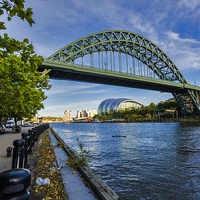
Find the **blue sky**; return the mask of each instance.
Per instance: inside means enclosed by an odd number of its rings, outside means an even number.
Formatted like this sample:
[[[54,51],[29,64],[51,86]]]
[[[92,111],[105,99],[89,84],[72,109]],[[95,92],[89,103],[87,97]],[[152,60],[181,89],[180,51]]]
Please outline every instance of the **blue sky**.
[[[194,0],[120,0],[59,0],[55,1],[51,0],[35,0],[33,1],[27,1],[25,5],[33,8],[35,24],[31,27],[25,22],[16,18],[6,24],[7,28],[6,32],[12,37],[19,40],[27,38],[33,43],[36,53],[46,58],[61,48],[74,41],[84,36],[97,32],[108,30],[121,30],[130,31],[143,36],[150,40],[162,49],[168,55],[178,68],[186,79],[194,85],[194,81],[200,87],[200,0]],[[40,116],[56,116],[63,115],[64,110],[72,110],[73,116],[75,116],[77,110],[88,109],[96,109],[101,101],[108,98],[129,98],[140,102],[145,105],[148,105],[152,102],[157,103],[168,99],[173,96],[168,93],[162,93],[154,91],[103,85],[71,81],[51,80],[52,87],[50,91],[46,91],[48,99],[44,101],[45,110],[39,111]]]

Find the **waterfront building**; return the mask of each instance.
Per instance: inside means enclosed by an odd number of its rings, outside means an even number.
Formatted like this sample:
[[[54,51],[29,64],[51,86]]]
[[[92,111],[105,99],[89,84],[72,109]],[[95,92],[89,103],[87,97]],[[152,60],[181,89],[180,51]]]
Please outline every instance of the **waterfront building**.
[[[97,110],[87,109],[88,110],[77,111],[76,119],[77,117],[77,119],[89,117],[91,118],[95,116],[96,114],[97,116]]]
[[[71,110],[67,111],[68,110],[65,110],[63,120],[64,118],[64,122],[68,122],[72,121]]]
[[[77,115],[76,118],[82,118],[82,111],[77,111]]]
[[[142,104],[133,100],[132,100],[125,98],[121,98],[117,99],[111,98],[112,99],[107,99],[101,102],[99,106],[98,107],[98,114],[99,116],[107,114],[111,114],[115,112],[124,111],[127,109],[131,109],[130,110],[135,108],[139,108]]]
[[[97,116],[97,110],[88,109],[87,112],[87,117],[91,117],[91,118],[95,116],[96,114]]]
[[[87,114],[86,110],[82,110],[82,117],[88,117]]]

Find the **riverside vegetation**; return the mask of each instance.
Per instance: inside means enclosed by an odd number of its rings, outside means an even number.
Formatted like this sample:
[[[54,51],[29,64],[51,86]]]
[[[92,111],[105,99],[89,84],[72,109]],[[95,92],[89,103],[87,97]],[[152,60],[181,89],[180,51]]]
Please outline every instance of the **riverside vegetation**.
[[[127,109],[124,111],[115,112],[111,113],[105,113],[104,115],[100,116],[96,116],[93,118],[96,118],[102,121],[107,121],[114,120],[118,121],[120,120],[132,122],[136,122],[155,121],[174,121],[183,119],[184,117],[181,112],[181,110],[176,100],[168,100],[168,101],[157,103],[159,104],[154,104],[153,102],[148,106],[142,106],[139,108],[131,109]],[[191,120],[199,120],[200,116],[192,116],[188,119]]]
[[[84,146],[83,142],[80,142],[78,137],[76,140],[78,144],[79,150],[79,152],[71,149],[71,150],[73,153],[74,157],[69,157],[66,162],[67,164],[73,168],[78,168],[79,166],[83,166],[88,164],[90,162],[90,158],[91,156],[89,152],[85,148],[84,150]]]
[[[67,194],[65,190],[64,184],[67,184],[67,182],[63,182],[60,171],[57,168],[56,158],[49,134],[49,129],[40,135],[39,140],[35,147],[34,154],[34,158],[36,162],[36,166],[32,172],[33,177],[33,181],[32,190],[30,191],[31,195],[30,200],[40,199],[43,200],[68,200]],[[87,164],[90,162],[90,152],[84,149],[84,144],[77,139],[76,139],[79,148],[78,152],[72,149],[70,149],[74,156],[70,157],[66,160],[66,164],[70,166],[74,169]],[[50,183],[42,185],[37,185],[35,180],[39,177],[43,179],[50,178]],[[84,181],[85,185],[90,188],[90,184],[84,179],[80,173],[81,180]],[[57,147],[61,148],[65,145],[61,142],[58,142]],[[54,130],[50,128],[52,131]]]
[[[43,61],[42,57],[35,54],[34,47],[29,41],[27,37],[22,41],[17,40],[9,36],[6,32],[6,27],[13,17],[17,17],[24,21],[28,22],[30,26],[35,23],[32,17],[33,13],[32,8],[25,9],[25,0],[0,0],[0,14],[1,18],[0,23],[0,87],[0,123],[5,123],[8,118],[14,118],[15,123],[23,118],[32,118],[37,112],[39,110],[44,107],[42,102],[47,98],[43,90],[49,90],[51,86],[48,82],[49,82],[49,76],[44,73],[42,74],[37,70],[39,65],[41,65]],[[6,20],[7,16],[7,23],[1,20]]]
[[[90,152],[85,149],[84,146],[83,142],[79,141],[79,138],[76,139],[76,140],[78,144],[78,151],[77,151],[70,147],[68,147],[69,152],[70,152],[68,156],[69,156],[67,160],[66,159],[66,164],[70,166],[73,169],[75,169],[81,166],[87,165],[90,161],[91,154],[90,153]],[[61,140],[63,139],[57,139],[62,141],[58,141],[57,146],[63,148],[64,146],[64,141]],[[57,132],[56,134],[52,127],[51,126],[50,128],[51,132],[58,137],[59,137]]]
[[[39,141],[43,141],[42,142],[38,142],[36,147],[35,148],[34,156],[36,161],[36,166],[32,173],[34,178],[33,183],[34,181],[33,187],[31,192],[31,196],[30,200],[40,199],[43,200],[66,200],[68,199],[65,190],[64,184],[68,184],[63,182],[60,171],[58,170],[57,169],[56,159],[53,146],[52,147],[51,140],[49,135],[49,131],[47,130],[40,136]],[[50,183],[43,185],[38,185],[36,184],[36,180],[39,176],[43,179],[48,178],[50,179]]]

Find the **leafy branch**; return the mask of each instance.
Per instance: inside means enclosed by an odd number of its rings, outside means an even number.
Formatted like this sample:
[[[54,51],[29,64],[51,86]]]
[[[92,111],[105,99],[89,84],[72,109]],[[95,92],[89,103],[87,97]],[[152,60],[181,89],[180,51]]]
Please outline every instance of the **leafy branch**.
[[[9,35],[5,33],[0,36],[0,102],[0,118],[4,117],[15,118],[30,117],[35,115],[37,111],[44,107],[42,103],[47,97],[43,91],[43,89],[50,89],[51,85],[48,84],[49,80],[49,76],[45,75],[41,77],[37,67],[42,64],[43,60],[42,56],[36,56],[33,45],[29,43],[29,41],[26,37],[22,42],[8,36]],[[34,22],[32,18],[33,13],[31,8],[25,9],[24,2],[25,4],[25,0],[0,0],[0,16],[7,13],[7,20],[11,21],[12,17],[16,16],[23,20],[26,20],[31,27]],[[0,30],[5,30],[6,28],[4,22],[0,21]]]
[[[16,16],[16,15],[23,20],[26,20],[29,24],[31,27],[33,23],[35,23],[33,19],[32,20],[33,11],[32,13],[32,8],[29,8],[25,9],[24,6],[25,0],[13,0],[7,1],[9,0],[2,0],[4,1],[0,2],[0,15],[4,14],[4,12],[6,12],[8,16],[7,19],[9,21],[11,21],[12,17]],[[0,22],[0,30],[4,29],[5,30],[6,28],[4,24],[4,22]]]

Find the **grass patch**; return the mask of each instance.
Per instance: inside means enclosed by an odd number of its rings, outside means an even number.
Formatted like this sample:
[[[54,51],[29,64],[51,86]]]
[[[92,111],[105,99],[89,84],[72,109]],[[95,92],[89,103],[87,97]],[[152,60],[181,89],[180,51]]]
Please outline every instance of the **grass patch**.
[[[36,166],[33,172],[32,171],[34,177],[32,189],[30,197],[30,200],[61,200],[68,200],[67,195],[65,191],[64,184],[61,175],[60,171],[57,170],[56,158],[55,156],[54,149],[51,143],[51,140],[49,135],[49,131],[47,130],[39,137],[39,141],[43,141],[37,143],[34,148],[35,149],[34,154],[34,156],[36,160]],[[47,178],[51,179],[49,184],[41,185],[37,185],[36,183],[36,179],[40,177],[43,179]]]

